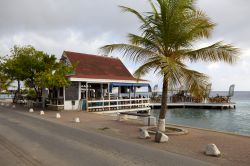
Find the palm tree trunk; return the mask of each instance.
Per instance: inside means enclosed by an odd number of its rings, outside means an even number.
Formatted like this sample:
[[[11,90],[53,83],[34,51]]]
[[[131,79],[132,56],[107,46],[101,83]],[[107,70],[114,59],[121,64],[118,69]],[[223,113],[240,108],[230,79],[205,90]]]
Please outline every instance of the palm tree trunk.
[[[167,76],[164,76],[163,83],[163,89],[162,93],[161,108],[159,117],[158,126],[158,131],[164,132],[165,130],[165,117],[167,109],[167,101],[168,85],[168,81],[166,77]]]

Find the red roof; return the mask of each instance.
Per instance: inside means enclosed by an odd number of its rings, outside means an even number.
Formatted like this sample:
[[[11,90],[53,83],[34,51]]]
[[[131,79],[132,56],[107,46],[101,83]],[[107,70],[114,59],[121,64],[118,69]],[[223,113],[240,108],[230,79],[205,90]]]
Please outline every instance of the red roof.
[[[120,60],[116,58],[101,56],[87,54],[79,53],[74,52],[64,51],[64,54],[68,59],[72,65],[77,65],[75,70],[75,74],[69,76],[72,78],[84,78],[101,79],[122,80],[131,80],[135,81],[136,79],[131,74]]]

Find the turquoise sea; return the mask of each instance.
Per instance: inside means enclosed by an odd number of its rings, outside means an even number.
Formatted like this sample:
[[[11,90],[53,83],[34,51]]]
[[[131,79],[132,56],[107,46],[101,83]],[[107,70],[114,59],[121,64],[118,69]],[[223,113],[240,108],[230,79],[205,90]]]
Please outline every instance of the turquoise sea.
[[[166,115],[166,123],[169,123],[189,126],[194,127],[209,129],[229,132],[246,135],[250,135],[250,91],[236,91],[231,101],[236,103],[236,109],[227,110],[223,110],[219,109],[218,110],[212,109],[182,109],[184,108],[169,109]],[[210,96],[216,96],[217,94],[221,95],[225,95],[229,92],[212,92]],[[158,117],[159,111],[156,109],[151,111],[151,115]]]

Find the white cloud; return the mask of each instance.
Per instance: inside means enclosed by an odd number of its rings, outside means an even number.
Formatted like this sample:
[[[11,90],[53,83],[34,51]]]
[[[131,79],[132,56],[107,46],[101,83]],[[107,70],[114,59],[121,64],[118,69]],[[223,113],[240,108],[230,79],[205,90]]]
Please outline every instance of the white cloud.
[[[220,66],[219,63],[212,63],[207,66],[208,70],[215,70],[219,69]]]
[[[126,42],[126,36],[128,32],[137,32],[139,23],[135,16],[126,13],[122,13],[117,5],[126,5],[146,12],[149,7],[147,0],[142,0],[138,1],[132,0],[76,0],[72,1],[64,0],[45,0],[41,1],[25,0],[1,0],[0,11],[1,28],[0,29],[0,55],[4,55],[8,53],[10,48],[15,44],[22,45],[30,44],[39,49],[51,54],[61,56],[63,50],[69,50],[94,54],[98,53],[98,48],[103,45],[113,43]],[[250,27],[250,23],[248,19],[250,15],[250,1],[216,0],[202,1],[204,0],[198,0],[198,6],[207,13],[218,26],[216,27],[212,38],[208,40],[203,40],[196,43],[195,47],[199,47],[206,46],[217,41],[223,40],[227,43],[232,43],[242,50],[240,59],[236,64],[232,66],[222,63],[211,63],[213,64],[199,63],[190,65],[190,67],[210,75],[214,90],[227,90],[229,85],[235,82],[237,90],[250,90],[250,78],[247,77],[250,75],[249,65],[250,67],[250,35],[249,31]],[[129,69],[133,73],[138,66],[128,60],[117,54]],[[155,76],[151,71],[145,78],[151,80],[153,84],[158,84],[161,86],[161,78]]]
[[[59,58],[64,50],[83,52],[93,54],[97,54],[98,52],[99,47],[105,45],[109,37],[109,33],[105,33],[101,35],[97,38],[92,38],[90,41],[89,39],[84,37],[82,33],[80,31],[76,31],[66,30],[63,35],[58,37],[56,33],[63,34],[59,32],[53,32],[50,34],[45,35],[41,33],[29,32],[27,32],[16,34],[12,36],[7,36],[3,38],[0,38],[0,52],[3,56],[4,55],[9,53],[9,49],[15,45],[31,45],[40,50],[42,50],[50,54],[55,54]]]

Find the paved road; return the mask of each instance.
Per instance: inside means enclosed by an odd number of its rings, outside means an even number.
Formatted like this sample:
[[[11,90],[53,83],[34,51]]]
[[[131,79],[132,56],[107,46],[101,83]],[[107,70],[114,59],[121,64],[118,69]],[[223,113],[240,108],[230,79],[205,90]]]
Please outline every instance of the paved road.
[[[8,166],[9,165],[21,165],[32,166],[49,165],[72,166],[86,166],[84,165],[103,166],[107,165],[110,166],[121,166],[126,165],[130,166],[137,165],[152,165],[177,166],[184,165],[201,166],[209,165],[208,163],[171,153],[129,142],[92,132],[69,127],[63,125],[32,117],[24,113],[11,110],[12,109],[0,106],[0,165]]]

